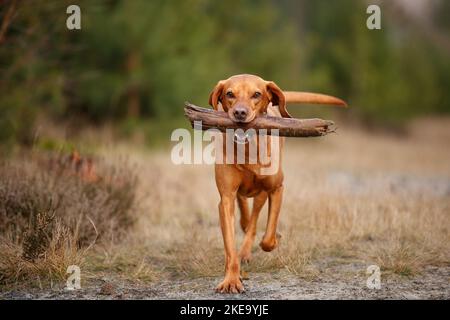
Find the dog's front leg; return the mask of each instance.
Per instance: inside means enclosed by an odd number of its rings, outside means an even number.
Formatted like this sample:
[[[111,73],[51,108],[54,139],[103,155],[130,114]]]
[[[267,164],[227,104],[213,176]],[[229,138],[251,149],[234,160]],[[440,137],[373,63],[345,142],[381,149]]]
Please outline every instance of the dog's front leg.
[[[217,286],[216,291],[223,293],[236,293],[243,292],[244,288],[240,278],[240,261],[239,261],[235,245],[235,229],[234,225],[235,219],[234,213],[235,209],[235,205],[236,193],[221,194],[221,199],[219,206],[220,221],[223,238],[225,249],[225,279]]]

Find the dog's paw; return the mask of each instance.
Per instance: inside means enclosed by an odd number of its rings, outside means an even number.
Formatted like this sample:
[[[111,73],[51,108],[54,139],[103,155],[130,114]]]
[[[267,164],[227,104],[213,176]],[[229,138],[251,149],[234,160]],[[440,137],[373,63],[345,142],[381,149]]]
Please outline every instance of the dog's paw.
[[[240,279],[243,280],[249,280],[250,278],[248,272],[247,272],[243,270],[241,270],[241,272]]]
[[[251,260],[252,259],[252,255],[250,251],[242,252],[242,250],[239,254],[239,256],[242,264],[243,263],[248,264]]]
[[[235,294],[244,292],[244,287],[241,281],[239,276],[237,277],[226,277],[216,288],[216,292],[221,293],[231,293]]]
[[[279,240],[281,237],[282,236],[278,233],[275,235],[277,236],[272,239],[266,239],[264,238],[260,243],[260,247],[261,247],[263,251],[269,252],[272,251],[278,246]]]

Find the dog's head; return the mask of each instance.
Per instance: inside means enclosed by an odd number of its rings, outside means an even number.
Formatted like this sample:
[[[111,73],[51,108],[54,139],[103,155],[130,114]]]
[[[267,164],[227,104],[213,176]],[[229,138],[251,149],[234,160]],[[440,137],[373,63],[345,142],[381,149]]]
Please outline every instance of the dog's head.
[[[273,82],[264,80],[257,76],[245,74],[233,76],[225,80],[219,81],[218,83],[210,94],[209,103],[215,110],[219,110],[219,103],[233,121],[241,123],[246,123],[250,122],[259,115],[266,113],[269,102],[273,105],[278,105],[280,112],[283,117],[291,117],[286,109],[286,99],[281,89]]]

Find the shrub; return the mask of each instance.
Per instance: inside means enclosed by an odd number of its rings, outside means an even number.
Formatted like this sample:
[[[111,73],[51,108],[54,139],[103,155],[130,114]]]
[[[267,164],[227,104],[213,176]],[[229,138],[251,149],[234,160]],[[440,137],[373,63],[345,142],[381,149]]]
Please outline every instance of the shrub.
[[[48,276],[57,274],[65,275],[65,269],[70,261],[80,263],[84,250],[91,245],[106,238],[120,239],[135,220],[135,188],[137,179],[131,168],[126,164],[114,165],[92,159],[82,158],[76,152],[69,156],[58,154],[28,154],[20,160],[0,163],[0,242],[3,256],[0,260],[0,282],[28,278],[39,270]]]

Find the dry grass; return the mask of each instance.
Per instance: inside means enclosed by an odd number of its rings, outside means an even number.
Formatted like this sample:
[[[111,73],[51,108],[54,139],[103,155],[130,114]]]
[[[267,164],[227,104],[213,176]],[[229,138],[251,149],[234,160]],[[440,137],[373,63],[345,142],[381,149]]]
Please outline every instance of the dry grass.
[[[46,172],[43,179],[38,173],[44,170],[33,162],[18,162],[13,166],[2,166],[0,184],[1,242],[0,279],[17,280],[56,275],[64,279],[66,264],[83,264],[82,272],[85,277],[118,276],[126,280],[155,281],[172,278],[221,277],[223,272],[223,245],[219,226],[217,206],[219,200],[212,166],[186,165],[176,166],[171,163],[169,150],[143,150],[126,143],[98,151],[107,159],[115,159],[117,155],[128,155],[140,178],[135,192],[133,178],[120,162],[110,161],[115,169],[107,173],[116,183],[86,183],[75,178]],[[450,265],[450,150],[447,146],[450,136],[448,119],[439,122],[435,120],[411,125],[408,136],[394,136],[341,127],[338,134],[318,139],[289,139],[284,157],[285,191],[279,227],[282,236],[280,247],[271,253],[262,252],[257,245],[263,233],[267,215],[267,204],[261,215],[252,263],[243,267],[246,272],[269,272],[275,275],[282,271],[301,277],[312,278],[327,270],[329,261],[341,263],[362,262],[366,265],[378,264],[385,274],[415,275],[428,265]],[[32,261],[23,258],[24,234],[33,225],[28,216],[44,213],[52,214],[54,202],[59,204],[51,232],[46,232],[46,250],[36,249],[38,259]],[[101,238],[88,252],[80,249],[82,243],[89,245],[99,234]],[[134,210],[134,198],[140,199],[141,210]],[[236,222],[239,244],[243,236]],[[10,207],[7,212],[1,210],[5,203]]]
[[[27,152],[24,156],[0,164],[0,243],[2,255],[0,262],[0,284],[7,284],[37,280],[41,285],[43,281],[62,280],[66,278],[66,270],[69,265],[81,266],[88,250],[97,242],[109,242],[122,238],[126,230],[135,220],[134,203],[136,179],[133,172],[122,164],[119,168],[96,160],[95,173],[93,162],[80,159],[74,162],[72,158],[62,155],[31,154]]]
[[[29,283],[41,286],[48,282],[64,280],[67,276],[66,272],[68,267],[72,265],[82,266],[84,261],[85,250],[81,250],[76,243],[76,236],[73,235],[68,228],[57,222],[51,230],[51,235],[42,236],[38,234],[32,234],[34,246],[39,243],[40,249],[27,247],[30,235],[26,236],[22,244],[3,238],[0,242],[0,246],[2,254],[0,261],[0,284],[18,284]],[[43,242],[38,242],[48,237],[45,243],[45,247],[42,247]]]
[[[450,261],[450,151],[446,146],[450,135],[447,124],[433,122],[430,130],[412,126],[408,136],[394,136],[377,133],[370,134],[362,131],[340,129],[339,134],[320,139],[290,139],[285,152],[284,166],[286,187],[279,228],[282,235],[280,248],[271,253],[264,253],[257,247],[258,237],[254,246],[254,259],[244,270],[251,272],[274,272],[284,270],[301,277],[314,277],[326,268],[322,262],[330,258],[380,265],[384,273],[414,275],[427,265],[448,265]],[[125,245],[139,252],[134,259],[165,275],[188,277],[221,277],[223,270],[223,248],[218,219],[217,204],[219,200],[215,185],[212,166],[176,166],[171,164],[169,151],[135,153],[125,146],[118,152],[127,152],[135,162],[140,163],[141,195],[145,202],[145,211]],[[258,236],[262,236],[267,215],[267,205],[260,217]],[[240,243],[243,234],[236,224]]]

